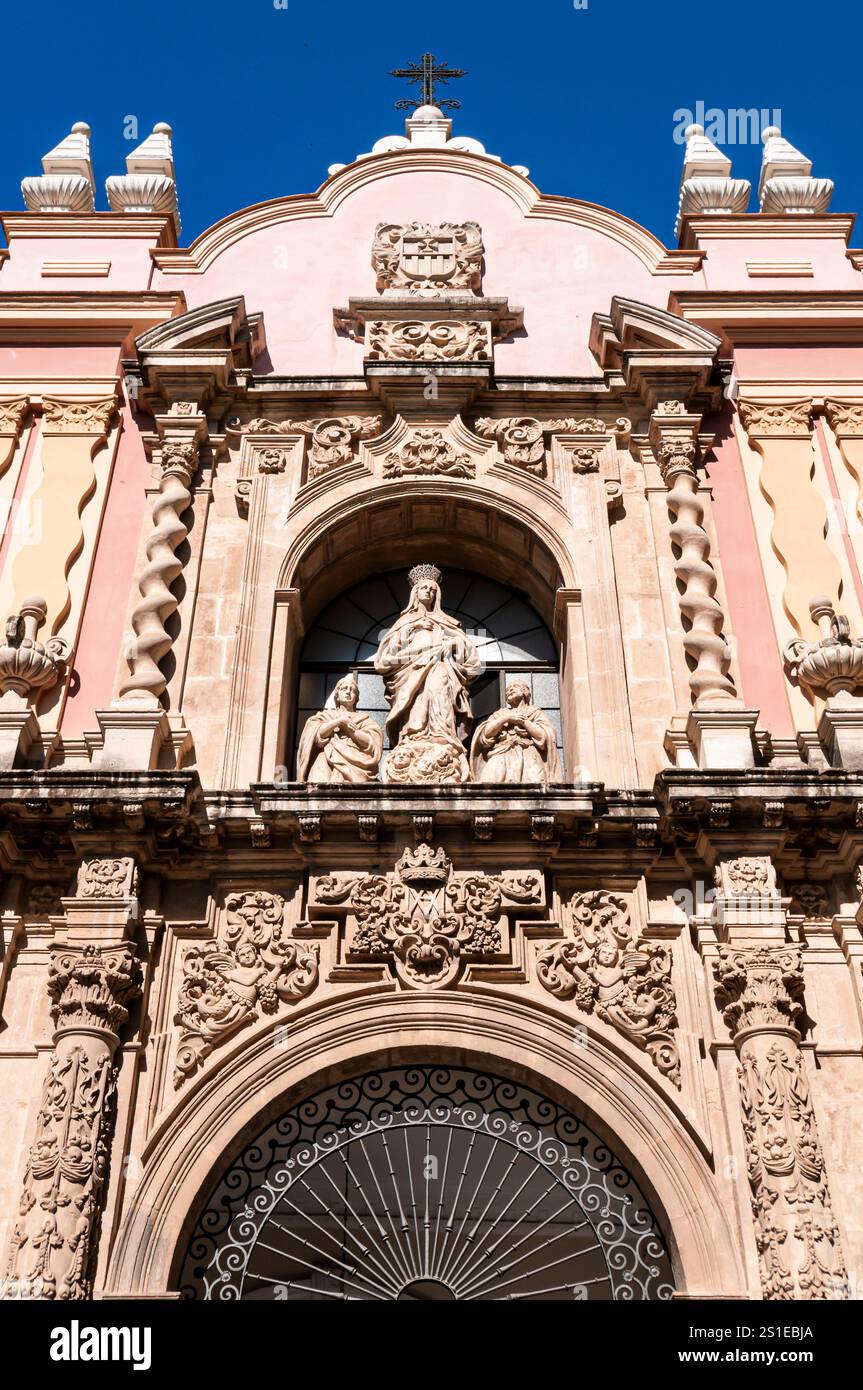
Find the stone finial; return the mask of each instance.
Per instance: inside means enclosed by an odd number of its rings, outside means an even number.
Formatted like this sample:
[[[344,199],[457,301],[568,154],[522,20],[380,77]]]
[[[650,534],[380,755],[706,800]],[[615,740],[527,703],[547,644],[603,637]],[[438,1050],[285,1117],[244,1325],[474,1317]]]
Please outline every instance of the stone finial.
[[[34,596],[23,601],[20,612],[7,619],[4,641],[0,647],[0,695],[4,696],[10,691],[24,700],[56,684],[69,653],[64,639],[53,637],[44,643],[35,640],[37,631],[48,613],[45,598]]]
[[[176,232],[180,231],[176,184],[172,150],[171,127],[165,123],[157,123],[148,137],[130,153],[126,160],[126,174],[110,176],[106,181],[106,190],[112,211],[127,213],[154,213],[167,215],[173,219]]]
[[[810,613],[819,630],[819,640],[813,644],[797,638],[787,644],[784,653],[785,662],[790,674],[811,693],[827,699],[828,705],[860,704],[855,695],[863,686],[863,640],[851,638],[849,620],[843,615],[836,614],[830,598],[816,597],[810,601]]]
[[[783,137],[778,126],[769,126],[761,133],[764,146],[759,184],[760,211],[772,215],[795,214],[819,214],[828,211],[834,187],[832,180],[821,178],[813,178],[811,174],[812,162]]]
[[[686,148],[681,180],[679,206],[674,232],[678,236],[684,217],[702,214],[731,214],[746,212],[751,187],[748,180],[731,178],[731,160],[706,136],[703,125],[693,124],[685,128]]]
[[[73,124],[70,134],[42,158],[43,175],[27,177],[22,182],[22,191],[27,209],[33,212],[81,213],[93,211],[95,186],[90,153],[90,126],[83,122]]]

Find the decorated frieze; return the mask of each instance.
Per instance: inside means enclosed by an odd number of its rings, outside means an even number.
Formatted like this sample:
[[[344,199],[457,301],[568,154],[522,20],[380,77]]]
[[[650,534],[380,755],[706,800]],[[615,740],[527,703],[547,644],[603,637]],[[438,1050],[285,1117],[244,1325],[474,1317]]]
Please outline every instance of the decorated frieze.
[[[377,319],[369,322],[366,328],[366,355],[369,360],[410,361],[463,361],[492,360],[492,329],[489,321],[465,319],[447,319],[433,320],[409,319],[393,320]]]
[[[372,437],[380,432],[380,419],[375,416],[340,416],[316,419],[274,421],[264,418],[254,418],[243,427],[243,433],[262,435],[302,435],[308,438],[308,455],[307,478],[312,480],[353,460],[356,456],[356,441]],[[281,473],[286,469],[288,450],[277,445],[256,450],[258,470],[263,473]]]
[[[679,1056],[673,1033],[677,1025],[677,1007],[671,976],[670,950],[661,942],[645,941],[632,921],[626,898],[603,889],[575,894],[565,909],[565,938],[539,951],[535,969],[541,985],[558,999],[572,1000],[577,1009],[614,1027],[635,1045],[647,1052],[661,1073],[680,1086]]]

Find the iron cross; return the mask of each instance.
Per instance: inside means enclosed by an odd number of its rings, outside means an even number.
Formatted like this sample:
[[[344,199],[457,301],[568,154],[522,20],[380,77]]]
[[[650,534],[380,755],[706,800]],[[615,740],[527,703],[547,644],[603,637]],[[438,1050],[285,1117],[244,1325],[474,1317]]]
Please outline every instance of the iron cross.
[[[455,109],[460,107],[460,101],[455,99],[436,99],[435,84],[446,85],[450,80],[460,78],[466,75],[466,70],[450,68],[444,63],[437,63],[434,55],[426,52],[419,63],[411,63],[408,67],[391,71],[390,75],[405,79],[412,84],[421,85],[421,101],[405,98],[396,102],[396,109],[404,109],[411,110],[422,105],[435,105],[442,109]]]

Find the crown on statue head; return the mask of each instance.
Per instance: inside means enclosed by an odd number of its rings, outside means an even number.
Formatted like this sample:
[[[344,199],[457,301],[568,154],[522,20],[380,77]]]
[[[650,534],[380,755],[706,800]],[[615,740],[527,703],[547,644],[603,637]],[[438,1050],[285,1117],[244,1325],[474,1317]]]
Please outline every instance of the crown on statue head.
[[[422,564],[414,567],[409,573],[409,581],[412,587],[415,587],[422,582],[429,581],[439,584],[443,574],[434,565],[428,564]]]

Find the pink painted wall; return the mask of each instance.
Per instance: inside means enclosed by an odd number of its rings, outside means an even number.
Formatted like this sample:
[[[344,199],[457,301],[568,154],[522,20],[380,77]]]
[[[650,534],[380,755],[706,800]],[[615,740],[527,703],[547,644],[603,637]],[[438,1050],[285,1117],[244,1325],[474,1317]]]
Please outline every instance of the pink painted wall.
[[[863,285],[863,277],[848,260],[843,230],[838,225],[835,237],[806,237],[805,218],[797,220],[799,234],[791,238],[736,237],[732,240],[703,233],[699,235],[698,245],[708,253],[704,261],[705,283],[711,291],[748,290],[754,293],[784,290],[806,293],[815,289],[860,290]],[[810,261],[813,269],[813,276],[751,276],[747,269],[747,261]]]
[[[34,343],[6,344],[0,345],[0,377],[4,382],[4,392],[14,389],[14,377],[24,380],[50,378],[66,381],[85,380],[89,377],[110,378],[116,375],[119,362],[119,347],[115,344],[75,345],[51,345]]]
[[[0,267],[0,289],[5,292],[39,289],[44,292],[109,290],[122,291],[140,291],[148,288],[152,270],[150,249],[156,245],[156,237],[111,237],[95,235],[91,237],[49,237],[12,236],[10,242],[10,256]],[[42,276],[42,265],[46,261],[111,262],[108,276]]]
[[[765,344],[737,345],[735,352],[735,370],[739,381],[810,381],[840,379],[859,380],[863,375],[863,347],[854,345],[808,344],[804,346]]]
[[[760,724],[777,737],[792,737],[794,729],[787,698],[785,678],[775,638],[767,593],[740,455],[731,425],[731,407],[727,401],[721,414],[705,420],[705,428],[717,431],[706,473],[713,489],[713,511],[728,605],[728,627],[735,637],[742,687],[739,692],[749,709],[761,710]]]
[[[377,296],[370,257],[375,227],[380,221],[479,221],[486,250],[483,294],[508,296],[511,304],[524,307],[525,335],[495,349],[497,374],[597,375],[597,365],[586,347],[594,311],[608,312],[613,294],[638,298],[665,308],[672,289],[704,287],[701,275],[654,277],[632,250],[603,234],[548,217],[526,217],[508,194],[459,169],[457,176],[407,168],[403,171],[354,189],[330,216],[282,223],[254,231],[222,252],[203,274],[182,276],[155,272],[152,289],[183,289],[190,308],[242,292],[249,311],[264,309],[270,358],[277,374],[362,374],[363,346],[336,335],[332,321],[333,307],[346,305],[350,297]]]

